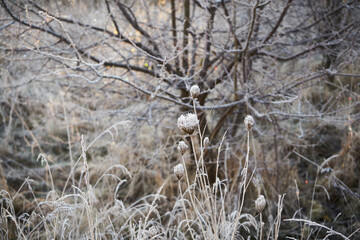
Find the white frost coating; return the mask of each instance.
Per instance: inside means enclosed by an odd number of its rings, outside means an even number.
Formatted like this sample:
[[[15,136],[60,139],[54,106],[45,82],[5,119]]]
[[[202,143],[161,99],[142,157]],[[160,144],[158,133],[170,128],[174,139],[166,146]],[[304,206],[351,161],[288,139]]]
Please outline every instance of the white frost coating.
[[[184,168],[182,164],[179,164],[175,166],[174,169],[174,173],[179,181],[180,179],[181,181],[182,176],[183,178],[184,172]]]
[[[251,115],[247,115],[245,118],[244,122],[245,124],[246,129],[249,131],[251,129],[255,122],[252,116]]]
[[[266,205],[266,201],[264,196],[263,195],[259,195],[259,196],[255,202],[255,207],[258,212],[262,212],[264,209]]]
[[[184,114],[179,117],[177,123],[178,127],[186,133],[188,134],[192,134],[197,128],[199,121],[195,113],[188,113],[188,114]]]
[[[200,89],[198,85],[193,85],[190,89],[190,94],[193,99],[195,99],[200,93]]]
[[[180,154],[183,155],[184,155],[188,148],[187,144],[183,141],[180,141],[178,144],[177,148]]]

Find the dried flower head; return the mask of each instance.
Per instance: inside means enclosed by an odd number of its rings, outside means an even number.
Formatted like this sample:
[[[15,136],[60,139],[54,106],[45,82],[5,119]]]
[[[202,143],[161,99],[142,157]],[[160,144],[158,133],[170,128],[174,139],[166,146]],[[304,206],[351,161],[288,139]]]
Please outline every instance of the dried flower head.
[[[174,173],[179,181],[180,179],[181,181],[182,176],[183,178],[184,172],[184,168],[182,164],[179,164],[175,166],[174,169]]]
[[[157,227],[155,226],[151,226],[149,229],[150,238],[151,237],[155,237],[153,236],[157,235]]]
[[[255,203],[255,207],[256,209],[259,213],[263,211],[266,205],[266,201],[264,196],[262,195],[258,195],[260,196],[256,199]]]
[[[188,114],[184,114],[179,117],[177,123],[178,127],[186,133],[191,135],[197,128],[199,121],[196,115],[197,114],[191,113],[186,113]]]
[[[203,141],[204,148],[206,148],[208,146],[209,142],[209,138],[207,137],[205,137]]]
[[[193,85],[190,89],[190,94],[193,99],[195,99],[200,93],[200,89],[198,85]]]
[[[252,116],[251,115],[247,115],[245,118],[244,122],[245,124],[245,126],[248,131],[250,131],[250,130],[254,124],[255,122]]]
[[[177,149],[181,155],[184,155],[188,148],[187,144],[183,141],[180,141],[178,144]]]

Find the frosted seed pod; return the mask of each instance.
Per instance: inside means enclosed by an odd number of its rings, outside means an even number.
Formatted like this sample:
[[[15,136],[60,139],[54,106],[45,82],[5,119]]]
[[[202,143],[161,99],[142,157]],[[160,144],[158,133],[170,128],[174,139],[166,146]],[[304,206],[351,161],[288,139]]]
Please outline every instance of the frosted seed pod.
[[[178,144],[177,149],[181,155],[184,155],[188,148],[188,147],[184,141],[180,141]]]
[[[259,213],[263,211],[266,205],[266,201],[264,196],[262,195],[258,195],[260,196],[256,199],[255,203],[255,207],[256,209]]]
[[[208,146],[209,142],[209,138],[207,137],[206,136],[203,142],[204,148],[206,148]]]
[[[250,130],[254,124],[255,122],[252,116],[251,115],[247,115],[245,118],[244,122],[245,124],[245,126],[248,131],[250,131]]]
[[[197,128],[199,121],[196,115],[197,114],[191,113],[181,115],[178,119],[177,124],[180,129],[186,133],[190,135],[193,134],[193,133]]]
[[[184,172],[184,168],[182,164],[179,164],[175,166],[174,169],[174,173],[179,181],[180,179],[181,181],[182,176],[183,178]]]
[[[153,236],[157,235],[157,230],[156,226],[153,226],[149,228],[149,233],[151,237],[155,237]]]
[[[190,89],[190,94],[193,99],[197,98],[200,93],[200,89],[198,85],[193,85]]]

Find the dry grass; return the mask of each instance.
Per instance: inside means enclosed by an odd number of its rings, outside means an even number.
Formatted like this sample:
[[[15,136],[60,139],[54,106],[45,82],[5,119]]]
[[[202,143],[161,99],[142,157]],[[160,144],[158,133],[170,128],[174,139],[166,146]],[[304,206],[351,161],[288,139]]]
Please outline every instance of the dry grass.
[[[104,146],[113,153],[133,159],[134,164],[129,160],[124,161],[124,165],[114,161],[104,160],[97,154],[91,153],[93,148],[102,148],[102,141],[110,137],[114,140],[119,133],[131,129],[131,123],[121,121],[109,127],[89,141],[81,136],[81,154],[77,157],[76,153],[68,152],[73,159],[68,168],[64,166],[59,169],[68,169],[66,177],[59,177],[59,171],[49,161],[45,153],[40,153],[38,159],[46,173],[45,178],[48,191],[45,196],[40,194],[33,188],[34,180],[27,178],[15,193],[9,189],[3,176],[2,182],[5,186],[1,192],[1,219],[2,227],[0,231],[3,239],[23,238],[28,239],[239,239],[253,238],[258,239],[282,239],[281,228],[283,224],[294,227],[298,232],[292,235],[296,238],[306,239],[312,236],[324,236],[324,239],[333,236],[344,239],[355,239],[357,228],[347,236],[319,222],[311,221],[318,210],[315,196],[320,186],[329,195],[326,189],[319,184],[322,172],[329,172],[332,179],[350,191],[337,176],[335,166],[331,167],[331,162],[338,159],[338,155],[332,156],[319,164],[294,151],[301,158],[316,167],[317,174],[313,186],[309,218],[303,218],[300,204],[294,216],[287,219],[283,219],[284,199],[294,196],[279,195],[275,212],[269,209],[275,204],[268,200],[264,212],[255,206],[256,195],[262,193],[269,198],[270,194],[268,189],[264,189],[267,185],[254,164],[249,162],[255,159],[250,155],[256,153],[252,131],[254,121],[246,117],[246,128],[245,154],[243,159],[239,159],[235,176],[225,168],[229,178],[222,177],[220,173],[223,164],[219,164],[226,149],[226,133],[217,147],[215,182],[210,183],[204,158],[207,148],[211,147],[208,142],[204,145],[205,136],[200,131],[200,125],[193,125],[193,121],[182,119],[182,123],[189,126],[180,125],[192,135],[177,136],[172,138],[185,140],[192,145],[186,152],[182,151],[174,162],[150,169],[138,168],[138,172],[131,173],[125,165],[135,170],[133,165],[144,164],[136,161],[142,156],[136,155],[129,155],[127,151],[123,152],[109,143]],[[302,205],[300,198],[301,193],[295,180],[297,202]],[[152,156],[150,146],[144,146],[144,156]],[[177,173],[178,179],[173,173],[171,167],[178,163]],[[152,191],[139,192],[153,185]],[[151,158],[139,161],[151,161]],[[171,141],[175,149],[176,143]],[[176,125],[175,118],[172,125]]]
[[[331,82],[325,78],[309,87],[300,82],[309,73],[316,74],[324,59],[315,52],[301,59],[286,63],[254,61],[253,82],[248,83],[261,94],[271,94],[283,86],[297,84],[295,98],[279,97],[269,98],[273,111],[304,115],[327,109],[346,109],[328,117],[297,117],[260,115],[269,111],[267,103],[254,105],[256,109],[239,109],[240,115],[251,111],[256,122],[252,129],[241,120],[228,123],[225,119],[218,137],[213,139],[200,129],[196,120],[187,134],[177,128],[180,107],[141,93],[118,81],[107,79],[92,83],[80,78],[88,76],[86,72],[79,78],[74,77],[75,72],[54,61],[48,61],[47,51],[41,54],[19,48],[18,52],[1,54],[0,115],[0,239],[244,239],[360,239],[360,197],[360,130],[358,121],[350,118],[360,113],[358,77],[336,76]],[[114,31],[106,11],[104,4],[93,6],[71,0],[72,7],[67,13],[85,22]],[[1,43],[7,48],[32,45],[34,32],[42,45],[55,41],[47,35],[14,25],[7,28],[8,34],[24,30],[24,38],[13,36],[9,42],[7,35],[0,36]],[[129,79],[152,92],[156,92],[159,81],[117,69],[103,67],[104,73]],[[232,82],[225,82],[208,91],[209,104],[222,104],[233,97]],[[207,111],[206,126],[212,130],[223,115],[222,109]],[[112,48],[99,45],[93,52],[111,59],[121,56]],[[339,68],[343,73],[358,74],[358,65],[349,58]],[[87,44],[91,37],[103,34],[77,36],[78,28],[70,24],[63,23],[75,39],[79,38]],[[125,56],[131,56],[133,46],[108,39]],[[260,194],[266,198],[265,210],[259,211],[255,204]],[[174,167],[180,164],[185,170],[180,181],[174,173]],[[124,26],[124,32],[136,40],[138,33],[129,26]],[[194,28],[203,28],[206,18],[201,16],[193,23]],[[183,155],[176,151],[180,140],[189,146]],[[129,59],[142,67],[146,58],[139,51],[137,60]],[[237,133],[230,139],[226,129],[239,125]],[[198,77],[202,53],[200,49],[195,64]],[[224,17],[217,15],[216,29],[222,29]],[[226,41],[222,33],[216,33],[216,45]],[[247,24],[239,26],[238,31],[247,31]],[[145,14],[138,17],[141,22],[147,22]],[[60,5],[60,9],[68,10],[68,6]],[[151,7],[152,14],[161,14]],[[160,18],[158,22],[169,20]],[[215,72],[210,77],[217,77]]]

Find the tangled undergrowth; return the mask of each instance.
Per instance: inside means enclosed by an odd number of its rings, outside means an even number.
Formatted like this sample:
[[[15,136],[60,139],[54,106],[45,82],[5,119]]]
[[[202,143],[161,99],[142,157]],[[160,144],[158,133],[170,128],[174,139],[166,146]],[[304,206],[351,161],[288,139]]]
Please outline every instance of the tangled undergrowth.
[[[217,152],[214,181],[210,178],[207,169],[211,163],[205,162],[208,151],[212,147],[208,137],[201,131],[197,114],[197,104],[198,86],[191,88],[194,108],[194,112],[181,115],[176,123],[182,132],[178,139],[178,144],[172,147],[178,150],[178,158],[171,163],[167,173],[157,191],[150,194],[131,192],[138,188],[134,185],[144,184],[138,179],[134,179],[133,174],[122,164],[113,164],[99,174],[100,167],[89,163],[89,153],[94,144],[108,134],[112,135],[112,130],[119,128],[126,128],[129,122],[119,122],[104,131],[90,142],[82,135],[81,140],[81,150],[78,158],[72,160],[65,181],[57,178],[45,153],[39,153],[38,160],[46,170],[45,179],[50,188],[44,197],[33,186],[34,180],[27,178],[15,193],[5,189],[1,190],[0,234],[3,239],[178,239],[283,239],[357,239],[359,235],[359,225],[353,224],[350,231],[339,231],[325,220],[319,221],[324,215],[323,206],[318,203],[319,188],[331,199],[334,195],[325,188],[322,175],[327,174],[328,180],[339,185],[344,192],[350,192],[359,204],[359,196],[348,187],[334,170],[334,160],[339,159],[339,154],[330,156],[321,163],[317,163],[295,151],[293,152],[315,168],[316,174],[309,190],[301,189],[297,180],[293,179],[295,187],[287,194],[282,194],[274,198],[261,172],[256,161],[252,129],[257,126],[254,119],[250,114],[244,119],[245,139],[245,152],[235,165],[229,166],[226,146],[226,133],[215,148]],[[290,198],[290,204],[298,205],[294,213],[286,209],[286,198]],[[302,196],[311,196],[308,206]],[[360,207],[355,205],[354,210],[357,216]],[[354,200],[348,199],[347,204],[352,205]],[[339,213],[332,222],[341,217]],[[32,206],[26,206],[26,202],[31,202]],[[135,200],[133,195],[142,196]],[[302,204],[309,208],[304,211]],[[286,173],[279,178],[286,178]]]

